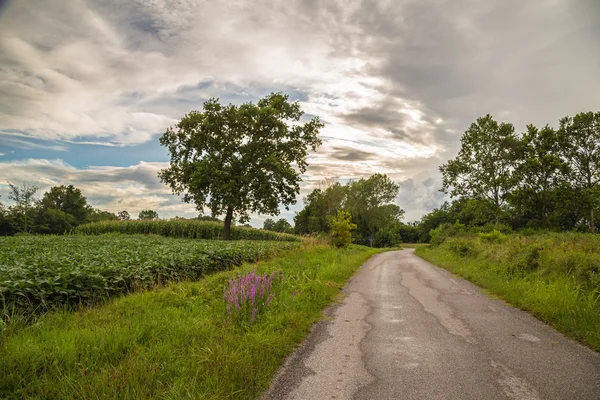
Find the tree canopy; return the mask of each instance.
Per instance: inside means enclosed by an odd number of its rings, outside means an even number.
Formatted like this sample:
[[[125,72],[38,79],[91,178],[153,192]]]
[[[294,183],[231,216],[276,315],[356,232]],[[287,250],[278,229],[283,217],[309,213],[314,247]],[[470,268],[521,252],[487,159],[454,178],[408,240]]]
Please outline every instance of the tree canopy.
[[[156,211],[152,210],[142,210],[138,215],[138,219],[143,220],[157,220],[159,219],[159,215]]]
[[[379,230],[390,226],[399,223],[403,217],[404,211],[394,203],[398,195],[399,185],[395,183],[387,176],[383,174],[375,174],[367,178],[363,178],[357,181],[351,181],[344,185],[337,182],[324,189],[316,189],[304,198],[305,208],[296,214],[294,220],[295,224],[294,229],[296,233],[301,234],[320,232],[331,233],[333,217],[337,217],[339,210],[345,210],[351,217],[353,224],[357,225],[355,232],[355,239],[360,243],[369,244],[368,238],[373,235]]]
[[[454,197],[466,197],[489,200],[494,208],[496,224],[499,222],[501,209],[505,202],[507,194],[515,187],[516,181],[513,173],[518,139],[513,125],[509,123],[498,123],[490,115],[486,115],[471,125],[461,138],[461,146],[458,156],[440,167],[443,179],[443,191]]]
[[[229,238],[231,222],[234,217],[242,223],[249,219],[249,213],[278,215],[280,205],[287,207],[295,202],[300,189],[301,175],[306,171],[308,150],[317,150],[322,141],[317,136],[323,125],[317,116],[305,123],[300,123],[303,113],[298,102],[290,102],[288,96],[280,93],[273,93],[255,103],[221,105],[217,99],[211,99],[204,103],[203,111],[193,111],[183,117],[177,125],[168,129],[160,139],[160,143],[167,148],[170,154],[170,166],[159,173],[160,180],[169,185],[175,194],[183,195],[183,201],[194,203],[201,213],[206,206],[214,216],[225,214],[224,238]]]

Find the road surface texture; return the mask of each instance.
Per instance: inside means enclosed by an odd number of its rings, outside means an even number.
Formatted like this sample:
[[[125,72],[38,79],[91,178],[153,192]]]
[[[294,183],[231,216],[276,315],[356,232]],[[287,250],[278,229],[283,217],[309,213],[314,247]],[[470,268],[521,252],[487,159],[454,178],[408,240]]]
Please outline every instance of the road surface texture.
[[[484,400],[505,399],[534,400],[539,399],[600,400],[600,354],[572,341],[532,316],[482,293],[478,287],[415,256],[413,248],[377,255],[368,261],[346,287],[344,301],[327,311],[331,319],[317,324],[301,348],[287,360],[264,399],[300,399],[305,400],[340,399],[471,399]]]

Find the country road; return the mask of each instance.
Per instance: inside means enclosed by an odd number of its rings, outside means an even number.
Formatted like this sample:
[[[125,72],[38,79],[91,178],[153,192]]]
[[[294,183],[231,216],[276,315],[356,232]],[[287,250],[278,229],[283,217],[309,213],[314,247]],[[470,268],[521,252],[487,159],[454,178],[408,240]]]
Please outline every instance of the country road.
[[[331,319],[318,324],[300,349],[290,357],[264,399],[329,399],[473,399],[482,400],[507,399],[531,400],[540,399],[600,399],[600,355],[570,340],[530,315],[482,293],[478,287],[445,271],[415,256],[413,248],[377,255],[367,262],[346,287],[344,301],[327,312]]]

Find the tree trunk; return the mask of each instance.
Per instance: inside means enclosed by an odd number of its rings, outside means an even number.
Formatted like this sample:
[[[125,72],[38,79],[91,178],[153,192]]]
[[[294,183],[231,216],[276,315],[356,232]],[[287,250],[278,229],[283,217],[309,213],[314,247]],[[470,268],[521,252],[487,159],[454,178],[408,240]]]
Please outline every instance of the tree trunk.
[[[594,209],[592,209],[591,212],[590,229],[591,233],[595,233],[595,218]]]
[[[231,223],[232,221],[233,213],[233,209],[232,207],[228,207],[224,223],[224,227],[223,238],[225,240],[230,240]]]

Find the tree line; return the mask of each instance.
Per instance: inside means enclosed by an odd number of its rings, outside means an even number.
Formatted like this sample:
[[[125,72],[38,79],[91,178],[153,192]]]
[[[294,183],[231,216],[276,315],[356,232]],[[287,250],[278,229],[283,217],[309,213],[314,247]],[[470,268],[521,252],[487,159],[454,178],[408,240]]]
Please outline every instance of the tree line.
[[[470,126],[461,138],[461,147],[458,156],[440,167],[443,180],[442,191],[449,194],[454,200],[424,216],[419,225],[422,235],[427,228],[432,229],[443,223],[460,223],[472,228],[481,227],[492,223],[505,229],[542,229],[559,231],[572,230],[596,232],[600,201],[600,112],[583,112],[573,116],[560,119],[557,130],[549,126],[537,127],[529,124],[525,132],[518,134],[511,123],[498,123],[489,115],[480,118]]]
[[[379,246],[396,245],[401,240],[401,233],[406,225],[401,222],[405,211],[395,204],[400,187],[385,174],[375,174],[367,178],[349,182],[344,185],[338,182],[333,182],[325,189],[314,189],[304,200],[304,208],[294,216],[294,233],[299,234],[331,233],[334,221],[340,210],[348,213],[350,217],[349,222],[356,225],[354,231],[353,242],[362,244]]]
[[[60,234],[67,233],[79,225],[86,223],[115,220],[130,220],[132,216],[126,211],[121,211],[117,214],[95,208],[88,204],[87,200],[80,190],[72,185],[63,185],[51,187],[39,200],[36,196],[39,187],[23,184],[19,186],[8,183],[10,191],[8,197],[14,204],[9,206],[0,203],[0,235],[7,236],[21,233],[44,234]],[[142,210],[138,215],[138,219],[149,220],[156,220],[160,217],[155,210]]]

